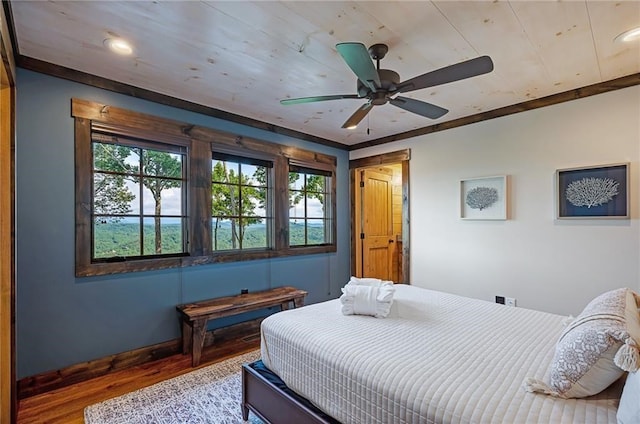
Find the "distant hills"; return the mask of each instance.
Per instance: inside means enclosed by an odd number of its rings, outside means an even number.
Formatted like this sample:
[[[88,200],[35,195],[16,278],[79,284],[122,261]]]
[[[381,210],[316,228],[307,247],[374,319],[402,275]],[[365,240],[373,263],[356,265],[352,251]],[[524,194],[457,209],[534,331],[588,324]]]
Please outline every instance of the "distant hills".
[[[140,227],[137,223],[123,222],[114,223],[98,224],[94,226],[94,258],[107,258],[117,256],[138,256],[142,254],[155,254],[155,233],[153,224],[143,226],[144,252],[140,253]],[[162,253],[182,253],[182,227],[178,224],[168,224],[162,226]],[[245,249],[266,247],[266,223],[252,225],[244,230],[243,247]],[[228,221],[220,224],[217,230],[217,250],[232,250],[231,226]],[[324,227],[320,225],[308,225],[308,244],[316,245],[324,243]],[[304,225],[299,223],[291,223],[290,228],[290,245],[299,245],[304,244]]]

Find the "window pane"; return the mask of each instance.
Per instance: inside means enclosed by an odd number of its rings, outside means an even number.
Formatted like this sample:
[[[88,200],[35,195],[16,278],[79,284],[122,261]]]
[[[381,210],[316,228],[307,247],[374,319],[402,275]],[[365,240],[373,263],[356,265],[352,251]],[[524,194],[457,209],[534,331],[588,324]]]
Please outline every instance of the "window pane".
[[[322,197],[316,194],[308,193],[306,198],[307,204],[307,217],[312,218],[324,218],[325,215],[323,205],[321,201]]]
[[[237,182],[237,177],[239,174],[239,164],[233,162],[213,160],[212,163],[212,181],[219,182]]]
[[[115,172],[131,174],[133,166],[136,166],[139,162],[139,149],[130,147],[117,145],[94,142],[92,143],[93,149],[93,166],[95,170]]]
[[[143,179],[143,205],[144,207],[143,214],[148,215],[182,215],[182,181],[178,180],[172,180],[157,178],[151,178],[147,177]]]
[[[301,190],[303,187],[305,182],[304,181],[304,174],[302,174],[295,172],[290,172],[289,175],[289,185],[291,190]]]
[[[302,192],[294,191],[290,191],[289,196],[289,216],[293,218],[301,217],[305,217],[304,199],[304,195]]]
[[[93,256],[97,259],[104,258],[119,257],[136,256],[140,255],[140,226],[135,220],[129,219],[111,219],[105,217],[98,220],[94,220],[93,235],[94,233],[94,249]]]
[[[242,180],[243,184],[257,186],[266,186],[266,168],[261,166],[242,164],[241,167],[242,176]]]
[[[325,187],[327,177],[320,175],[306,175],[306,188],[307,192],[322,193],[326,192]]]
[[[254,214],[262,217],[271,216],[271,213],[268,213],[266,209],[268,190],[267,188],[260,188],[254,187],[250,189],[252,189],[254,195],[252,201],[254,208]]]
[[[229,219],[218,219],[214,218],[212,221],[212,231],[213,249],[214,251],[221,250],[229,250],[237,247],[234,247],[234,241],[232,235],[234,231],[237,233],[237,227],[236,222]]]
[[[328,242],[325,235],[326,233],[325,224],[325,220],[309,219],[307,222],[307,245],[314,245],[323,244]]]
[[[134,213],[139,210],[139,203],[136,195],[135,186],[122,175],[95,173],[93,184],[93,211],[94,215],[122,215]]]
[[[178,178],[182,178],[183,174],[182,169],[182,155],[147,149],[142,149],[142,157],[143,175]]]
[[[269,246],[268,241],[268,230],[267,219],[261,221],[263,222],[257,223],[250,223],[245,227],[244,232],[242,245],[243,249],[262,248],[266,248]]]
[[[289,228],[289,242],[291,246],[306,245],[306,238],[305,229],[306,227],[304,219],[290,219]]]
[[[165,254],[174,254],[183,252],[183,247],[182,242],[183,238],[182,231],[182,219],[178,218],[144,218],[144,255]]]
[[[227,215],[234,216],[238,216],[241,214],[240,209],[240,188],[235,185],[227,185],[226,187],[227,193],[226,197],[230,203],[227,206]]]
[[[256,216],[265,216],[264,208],[260,208],[261,202],[266,194],[266,190],[253,187],[241,187],[242,197],[242,208],[241,215],[249,217]]]

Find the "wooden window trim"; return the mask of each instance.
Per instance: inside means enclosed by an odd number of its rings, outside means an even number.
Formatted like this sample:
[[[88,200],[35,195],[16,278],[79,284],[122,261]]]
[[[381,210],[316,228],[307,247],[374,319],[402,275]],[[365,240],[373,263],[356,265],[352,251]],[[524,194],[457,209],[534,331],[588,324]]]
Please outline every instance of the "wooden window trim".
[[[328,253],[337,251],[336,240],[337,227],[336,216],[336,157],[291,146],[287,146],[232,134],[208,128],[127,110],[112,106],[75,98],[71,102],[71,113],[75,120],[75,178],[76,258],[75,275],[79,277],[164,269],[170,268],[308,254]],[[92,167],[91,130],[188,147],[187,193],[188,234],[187,257],[149,258],[110,263],[91,262],[91,212],[92,192],[91,173]],[[273,162],[273,194],[274,200],[273,223],[274,229],[273,248],[268,250],[251,250],[212,252],[211,227],[211,160],[213,151]],[[290,162],[313,169],[325,170],[331,173],[331,190],[332,244],[319,246],[288,246],[288,175]]]

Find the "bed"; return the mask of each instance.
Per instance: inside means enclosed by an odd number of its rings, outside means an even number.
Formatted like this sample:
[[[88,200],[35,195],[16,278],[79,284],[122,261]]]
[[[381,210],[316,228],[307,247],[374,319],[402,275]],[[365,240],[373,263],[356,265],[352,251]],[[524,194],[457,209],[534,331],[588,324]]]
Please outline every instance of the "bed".
[[[248,365],[243,370],[243,416],[251,410],[268,423],[354,423],[379,424],[410,423],[500,423],[511,424],[588,423],[595,424],[614,423],[624,380],[620,379],[599,394],[580,399],[565,399],[524,391],[523,382],[529,377],[544,379],[554,355],[554,347],[567,322],[567,317],[523,308],[513,308],[484,301],[405,285],[397,285],[390,313],[386,318],[342,314],[340,301],[336,299],[274,314],[263,321],[261,329],[261,358],[267,373]]]

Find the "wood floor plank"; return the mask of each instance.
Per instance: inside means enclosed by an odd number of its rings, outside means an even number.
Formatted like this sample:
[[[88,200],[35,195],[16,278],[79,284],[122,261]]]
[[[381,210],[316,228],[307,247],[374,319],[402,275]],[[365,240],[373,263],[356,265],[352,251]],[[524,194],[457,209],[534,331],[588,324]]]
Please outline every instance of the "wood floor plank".
[[[17,424],[83,424],[84,408],[88,406],[159,382],[229,358],[259,348],[261,339],[252,334],[239,334],[236,338],[218,341],[203,351],[200,366],[192,368],[190,355],[174,355],[160,360],[118,371],[73,385],[23,399],[19,403]]]

